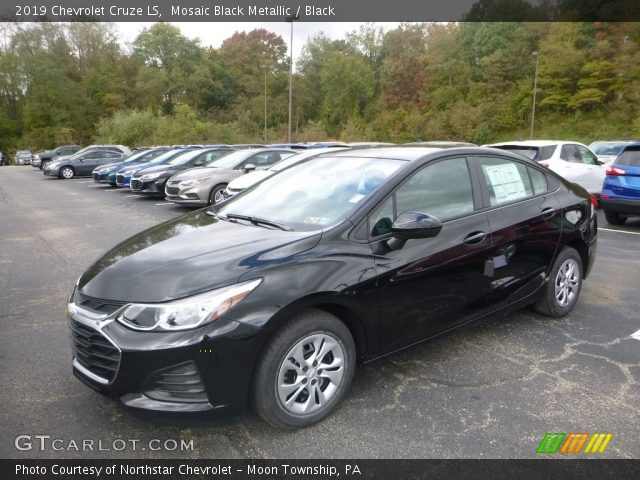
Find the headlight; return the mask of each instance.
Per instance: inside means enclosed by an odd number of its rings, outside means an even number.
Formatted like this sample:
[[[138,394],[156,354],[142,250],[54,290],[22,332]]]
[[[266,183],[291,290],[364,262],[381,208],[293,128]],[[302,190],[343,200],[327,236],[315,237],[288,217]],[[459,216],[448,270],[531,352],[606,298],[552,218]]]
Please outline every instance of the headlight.
[[[155,172],[157,173],[146,174],[141,176],[140,179],[140,180],[145,181],[152,180],[156,179],[161,176],[164,172]]]
[[[247,296],[262,282],[261,278],[222,288],[177,301],[161,304],[131,304],[117,317],[118,321],[136,330],[157,330],[171,331],[192,329],[206,324],[216,320]]]
[[[200,178],[192,180],[186,180],[181,182],[180,185],[184,187],[189,187],[198,185],[203,183],[211,178],[212,177],[202,177],[204,178]]]

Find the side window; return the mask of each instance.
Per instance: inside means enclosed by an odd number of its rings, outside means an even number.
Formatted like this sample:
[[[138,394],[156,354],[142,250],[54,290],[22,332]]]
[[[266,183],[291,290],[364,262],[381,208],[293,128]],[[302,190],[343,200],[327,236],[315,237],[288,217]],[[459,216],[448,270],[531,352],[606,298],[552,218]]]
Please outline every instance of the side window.
[[[557,145],[550,145],[542,147],[541,147],[539,151],[539,155],[535,160],[539,161],[543,160],[547,160],[551,158],[553,155],[557,147]]]
[[[582,163],[582,159],[575,145],[571,144],[563,145],[561,153],[561,158],[566,161],[573,163]]]
[[[118,152],[106,151],[108,152],[104,152],[101,156],[103,158],[121,158],[122,156],[122,154]]]
[[[101,156],[103,155],[99,152],[90,152],[86,154],[85,154],[82,158],[86,160],[91,159],[95,159],[103,157]]]
[[[371,237],[375,237],[386,234],[391,232],[391,227],[394,219],[393,196],[388,198],[377,208],[372,213],[369,218],[369,232]]]
[[[533,190],[527,169],[524,164],[509,159],[493,157],[483,157],[479,159],[481,168],[490,196],[490,202],[491,206],[495,206],[508,203],[522,199],[533,195]]]
[[[390,232],[392,223],[399,214],[408,211],[415,211],[426,213],[444,221],[474,212],[473,195],[470,176],[465,158],[454,158],[441,161],[424,167],[398,188],[395,193],[381,204],[369,217],[369,232],[371,236],[378,236]]]
[[[576,147],[577,149],[579,154],[582,161],[582,163],[590,165],[598,165],[597,157],[590,151],[586,148],[582,146],[578,146]]]
[[[545,174],[537,169],[531,167],[527,167],[533,190],[534,195],[538,195],[544,193],[549,190],[548,188]]]

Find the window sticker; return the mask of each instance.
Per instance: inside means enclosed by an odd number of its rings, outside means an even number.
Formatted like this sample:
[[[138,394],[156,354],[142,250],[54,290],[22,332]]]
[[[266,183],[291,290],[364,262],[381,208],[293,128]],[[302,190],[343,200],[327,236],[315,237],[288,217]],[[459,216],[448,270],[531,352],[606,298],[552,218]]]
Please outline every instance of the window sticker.
[[[504,203],[509,201],[526,197],[527,195],[524,184],[516,165],[513,162],[499,165],[483,165],[482,168],[490,183],[494,191],[496,203]]]

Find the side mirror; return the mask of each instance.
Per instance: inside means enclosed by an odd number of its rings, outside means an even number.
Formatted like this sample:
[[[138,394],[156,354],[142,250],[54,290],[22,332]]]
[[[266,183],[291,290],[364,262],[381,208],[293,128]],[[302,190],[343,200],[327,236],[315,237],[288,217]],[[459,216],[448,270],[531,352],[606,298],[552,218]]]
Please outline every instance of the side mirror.
[[[244,166],[244,172],[247,173],[251,172],[252,171],[256,170],[256,166],[253,164],[249,163]]]
[[[412,211],[407,211],[398,216],[391,226],[391,233],[396,237],[403,240],[413,239],[428,238],[437,236],[441,230],[443,225],[438,219],[430,215],[424,213]]]

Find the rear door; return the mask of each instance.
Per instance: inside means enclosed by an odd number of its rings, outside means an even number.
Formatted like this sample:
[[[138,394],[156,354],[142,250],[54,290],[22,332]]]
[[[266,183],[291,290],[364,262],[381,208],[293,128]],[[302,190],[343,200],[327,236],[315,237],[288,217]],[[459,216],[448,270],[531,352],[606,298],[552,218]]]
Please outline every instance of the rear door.
[[[87,175],[91,174],[93,170],[98,164],[99,159],[101,158],[102,152],[97,151],[94,151],[83,154],[74,165],[75,170],[77,175]]]
[[[623,153],[616,159],[613,166],[616,170],[616,182],[610,182],[610,187],[612,191],[616,196],[625,197],[635,200],[640,200],[640,147],[627,147]]]
[[[560,157],[561,161],[553,162],[550,166],[554,171],[570,181],[580,185],[591,193],[600,193],[602,185],[597,186],[594,177],[595,172],[590,164],[586,163],[577,144],[564,144],[561,148]]]
[[[536,291],[542,283],[554,257],[560,239],[562,223],[562,212],[554,192],[558,183],[547,182],[547,176],[541,168],[509,158],[489,155],[475,158],[475,165],[481,181],[484,205],[489,207],[488,218],[491,234],[491,244],[490,261],[485,272],[489,282],[488,286],[487,307],[490,312],[527,297]]]
[[[490,248],[489,222],[486,212],[475,211],[480,199],[475,194],[479,188],[474,188],[466,158],[454,157],[428,164],[408,178],[396,191],[373,210],[368,219],[370,243],[375,255],[378,282],[380,345],[382,352],[389,352],[423,339],[480,315],[484,312],[487,283],[484,271]],[[387,249],[391,225],[395,218],[405,211],[417,211],[434,216],[443,222],[443,228],[436,237],[408,240],[401,248],[394,250]]]

